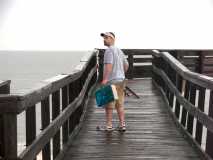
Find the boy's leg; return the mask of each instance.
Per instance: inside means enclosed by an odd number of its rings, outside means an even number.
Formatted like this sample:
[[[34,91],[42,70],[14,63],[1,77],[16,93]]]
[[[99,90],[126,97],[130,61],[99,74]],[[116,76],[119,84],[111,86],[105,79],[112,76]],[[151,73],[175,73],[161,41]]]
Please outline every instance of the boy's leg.
[[[117,114],[118,112],[119,122],[120,123],[119,126],[121,127],[125,125],[125,114],[124,107],[122,106],[116,106]]]
[[[116,86],[117,91],[118,93],[118,97],[119,99],[117,100],[115,105],[117,112],[119,118],[120,126],[121,127],[125,125],[125,118],[124,103],[124,86],[125,86],[124,82],[122,83],[121,83],[117,85]]]
[[[108,128],[112,127],[112,122],[113,108],[111,107],[111,103],[109,106],[108,104],[105,108],[106,118],[106,123],[107,127],[110,127]]]

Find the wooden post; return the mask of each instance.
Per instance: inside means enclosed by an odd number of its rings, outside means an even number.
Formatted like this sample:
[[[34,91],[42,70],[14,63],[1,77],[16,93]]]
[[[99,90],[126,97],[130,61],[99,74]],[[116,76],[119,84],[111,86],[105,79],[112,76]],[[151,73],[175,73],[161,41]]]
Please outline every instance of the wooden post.
[[[49,96],[47,97],[43,100],[41,102],[41,123],[42,121],[41,126],[43,131],[50,123],[50,109]],[[48,142],[42,150],[42,159],[45,160],[50,160],[51,158],[50,146],[50,142]]]
[[[196,91],[196,89],[195,84],[191,83],[190,84],[190,103],[194,105],[195,105]],[[188,114],[187,127],[188,132],[192,135],[193,130],[193,126],[194,118],[192,115]]]
[[[78,91],[78,85],[77,87],[75,82],[77,81],[75,81],[69,84],[69,104],[72,103],[76,96],[78,92],[77,89]],[[74,128],[73,119],[73,115],[72,117],[73,113],[69,118],[69,124],[68,122],[69,126],[69,130],[68,128],[69,132],[69,136],[71,134]]]
[[[92,80],[92,85],[96,83],[98,79],[97,80],[98,76],[97,78],[97,72],[96,72],[93,77]]]
[[[175,86],[176,82],[176,73],[170,66],[169,69],[169,74],[167,75],[170,75],[170,79]],[[173,108],[174,96],[175,95],[171,92],[170,91],[169,104],[171,108]]]
[[[129,70],[128,68],[127,78],[129,79],[133,79],[133,72],[134,66],[133,65],[134,63],[133,54],[129,54],[128,56]]]
[[[10,119],[10,121],[16,121],[15,115],[11,115],[10,113],[10,118],[6,116],[7,114],[5,116],[2,114],[0,114],[0,158],[1,156],[3,157],[8,156],[9,149],[6,143],[8,142],[6,141],[9,141],[7,136],[8,136],[7,132],[9,131],[5,125],[8,125],[7,120],[8,119]],[[0,94],[10,94],[10,85],[11,81],[9,80],[7,81],[6,81],[0,84]],[[16,152],[14,148],[13,151],[10,151],[14,154],[13,156],[15,155],[17,151]],[[15,130],[17,123],[16,123],[14,127],[15,128],[11,128],[10,126],[11,130]],[[13,147],[17,147],[17,144],[13,146]],[[4,130],[6,129],[7,131]]]
[[[75,98],[75,93],[74,82],[73,82],[69,84],[68,93],[69,91],[68,98],[68,102],[69,104],[72,103]]]
[[[79,116],[79,113],[78,115],[80,107],[77,109],[76,110],[76,111],[72,114],[70,118],[71,122],[72,126],[71,124],[72,132],[75,128],[76,124],[78,124],[79,118],[78,120]],[[77,97],[81,91],[82,87],[81,88],[81,83],[78,82],[80,81],[75,81],[75,92],[78,93],[74,96]]]
[[[15,114],[4,114],[3,117],[3,133],[4,137],[3,142],[3,148],[4,152],[3,155],[4,159],[16,159],[17,157],[17,115]]]
[[[104,64],[104,50],[99,50],[98,57],[98,66],[99,64],[98,69],[98,82],[101,82],[103,78],[103,74]]]
[[[66,108],[68,104],[68,87],[66,86],[65,85],[62,89],[62,110],[66,109]],[[69,132],[68,129],[68,121],[66,121],[63,126],[62,132],[63,136],[62,135],[63,141],[63,145],[67,143],[69,135],[68,132]]]
[[[4,137],[3,132],[3,117],[4,116],[0,115],[0,158],[2,156],[3,157],[4,150],[3,145],[3,141]]]
[[[204,63],[205,57],[205,53],[202,53],[202,51],[198,54],[200,54],[199,57],[199,66],[197,70],[199,74],[200,72],[200,74],[204,73],[204,66],[205,68]]]
[[[182,81],[183,81],[181,76],[177,74],[176,77],[176,85],[177,89],[181,92],[182,88]],[[176,100],[175,110],[175,114],[177,118],[178,119],[179,119],[180,113],[180,102],[179,104],[178,100]]]
[[[157,66],[156,65],[156,58],[153,54],[152,63],[152,83],[153,81],[159,85],[157,81],[156,76],[153,70],[153,65]]]
[[[163,70],[165,72],[164,64],[164,60],[161,56],[159,59],[158,57],[158,68]],[[161,80],[161,86],[164,91],[165,95],[167,92],[166,86],[167,88],[167,86],[163,80]]]
[[[163,59],[159,57],[155,56],[154,57],[152,61],[152,64],[154,64],[156,68],[161,69],[163,69],[161,67],[161,63],[163,62],[160,62],[164,60]],[[163,89],[164,89],[163,81],[162,81],[161,77],[156,74],[155,73],[155,72],[152,73],[156,76],[154,76],[155,80],[159,86]]]
[[[204,111],[205,99],[205,93],[206,89],[202,87],[199,87],[199,98],[198,105],[198,109],[203,112]],[[202,123],[201,123],[198,121],[197,120],[196,131],[195,138],[197,142],[201,145],[202,139],[203,126]]]
[[[78,88],[78,95],[77,93],[76,98],[80,93],[84,85],[84,83],[85,77],[84,79],[85,75],[84,73],[78,81],[77,80],[78,86],[79,90]]]
[[[206,149],[206,153],[212,158],[213,158],[213,148],[212,150],[213,146],[213,133],[208,130],[207,131]],[[213,118],[213,89],[210,93],[209,109],[209,112],[208,116],[212,118]]]
[[[189,99],[189,94],[190,94],[189,90],[190,92],[189,83],[190,82],[186,81],[185,86],[185,88],[183,88],[184,94],[185,99],[188,101]],[[181,123],[185,128],[186,124],[187,110],[183,107],[182,114]]]
[[[53,93],[52,96],[52,119],[54,120],[60,113],[60,93],[61,92],[57,91]],[[55,135],[53,138],[53,159],[55,159],[59,153],[60,151],[60,129]]]
[[[36,136],[36,118],[35,105],[30,107],[26,110],[26,146],[28,146],[32,143]]]
[[[163,64],[164,71],[169,79],[170,79],[169,72],[169,64],[165,62],[164,66]],[[168,86],[166,84],[165,87],[165,93],[168,100],[170,99],[170,91]]]
[[[98,82],[98,70],[96,68],[95,80],[94,78],[94,83]],[[98,64],[98,57],[96,55],[95,62],[96,67]]]
[[[30,107],[26,110],[26,146],[27,146],[31,145],[34,140],[35,140],[36,136],[36,116],[35,105]]]
[[[10,85],[11,81],[7,81],[3,83],[6,83],[4,85],[0,85],[0,94],[10,94]]]

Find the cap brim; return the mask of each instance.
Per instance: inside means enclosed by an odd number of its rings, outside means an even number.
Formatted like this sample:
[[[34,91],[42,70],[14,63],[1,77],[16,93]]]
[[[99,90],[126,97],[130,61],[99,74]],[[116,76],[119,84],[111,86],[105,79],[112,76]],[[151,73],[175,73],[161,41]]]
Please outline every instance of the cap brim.
[[[103,37],[107,35],[103,33],[101,33],[101,34],[99,35]]]
[[[112,35],[107,33],[101,33],[100,36],[105,37],[112,37],[110,38],[114,39],[116,38]]]

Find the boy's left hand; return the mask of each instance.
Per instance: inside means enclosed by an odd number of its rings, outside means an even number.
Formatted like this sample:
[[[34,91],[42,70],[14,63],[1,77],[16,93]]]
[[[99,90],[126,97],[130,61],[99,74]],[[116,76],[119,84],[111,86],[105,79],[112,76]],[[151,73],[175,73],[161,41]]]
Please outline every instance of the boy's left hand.
[[[101,84],[104,85],[107,83],[107,80],[102,80]]]

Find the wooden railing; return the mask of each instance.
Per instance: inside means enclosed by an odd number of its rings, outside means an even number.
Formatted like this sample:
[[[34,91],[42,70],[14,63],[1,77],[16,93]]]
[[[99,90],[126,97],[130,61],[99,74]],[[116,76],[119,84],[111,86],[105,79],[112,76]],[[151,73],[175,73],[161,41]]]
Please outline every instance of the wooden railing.
[[[213,78],[213,50],[169,50],[167,51],[171,54],[183,64],[191,71],[198,73],[204,74],[205,75],[212,76]]]
[[[42,153],[43,160],[60,159],[63,157],[63,153],[67,148],[72,139],[80,129],[90,95],[96,83],[97,77],[96,66],[97,52],[95,50],[93,54],[83,58],[77,68],[70,75],[63,74],[44,81],[37,87],[28,93],[21,95],[16,95],[8,94],[0,95],[0,115],[4,120],[4,124],[1,129],[1,133],[4,133],[2,139],[4,140],[1,146],[1,158],[7,160],[12,159],[31,160],[35,159],[39,153]],[[25,111],[26,135],[26,148],[18,156],[17,151],[17,116]],[[36,110],[37,104],[40,104],[41,110],[41,130],[40,134],[36,135],[36,117],[38,117]]]
[[[152,50],[138,49],[122,49],[122,50],[126,56],[129,63],[129,68],[127,73],[126,76],[129,79],[136,78],[151,77],[152,73]],[[104,51],[106,50],[102,49],[99,49],[99,81],[102,80],[103,74],[103,67]]]
[[[213,78],[196,73],[192,72],[167,52],[161,52],[155,51],[153,54],[153,81],[163,94],[166,101],[169,107],[169,110],[173,117],[178,127],[180,128],[202,155],[206,159],[213,159],[213,95]]]
[[[4,116],[3,118],[2,114],[0,114],[0,159],[3,154],[3,143],[5,143],[4,140],[4,135],[5,133],[3,132],[4,120]],[[10,92],[10,85],[11,81],[9,80],[5,81],[0,81],[0,94],[9,94]]]
[[[10,80],[2,81],[0,79],[0,94],[9,94],[10,92],[10,85],[11,81]]]
[[[63,74],[44,81],[38,86],[28,93],[20,95],[10,94],[10,81],[0,82],[0,159],[15,159],[28,160],[36,159],[36,156],[41,153],[44,160],[57,159],[61,159],[65,150],[74,137],[78,132],[82,124],[82,120],[84,116],[90,93],[96,84],[96,80],[102,81],[103,69],[103,63],[104,49],[98,49],[98,51],[94,51],[93,55],[83,58],[80,64],[73,73],[68,75]],[[130,66],[126,76],[130,79],[134,78],[153,77],[153,81],[163,94],[176,123],[190,140],[198,149],[206,159],[211,159],[213,156],[212,148],[213,144],[213,79],[191,71],[174,58],[178,58],[184,64],[188,63],[188,68],[192,67],[194,61],[199,56],[189,57],[190,53],[181,57],[180,52],[174,51],[169,53],[165,52],[153,52],[152,50],[134,49],[122,49],[127,57]],[[17,154],[17,116],[25,112],[26,138],[26,148],[19,154]],[[36,131],[37,122],[36,118],[38,117],[36,110],[40,106],[41,112],[41,131],[37,136]],[[208,58],[207,62],[203,60],[204,64],[212,65],[212,58],[206,53],[205,57],[199,58]],[[209,107],[208,112],[204,111],[205,103],[209,99],[208,105]],[[99,66],[98,77],[96,73],[97,53]],[[198,66],[203,66],[197,61],[194,66]],[[202,140],[204,139],[205,147],[202,147]],[[205,130],[207,131],[206,139],[204,138]],[[207,97],[209,92],[210,98]]]

